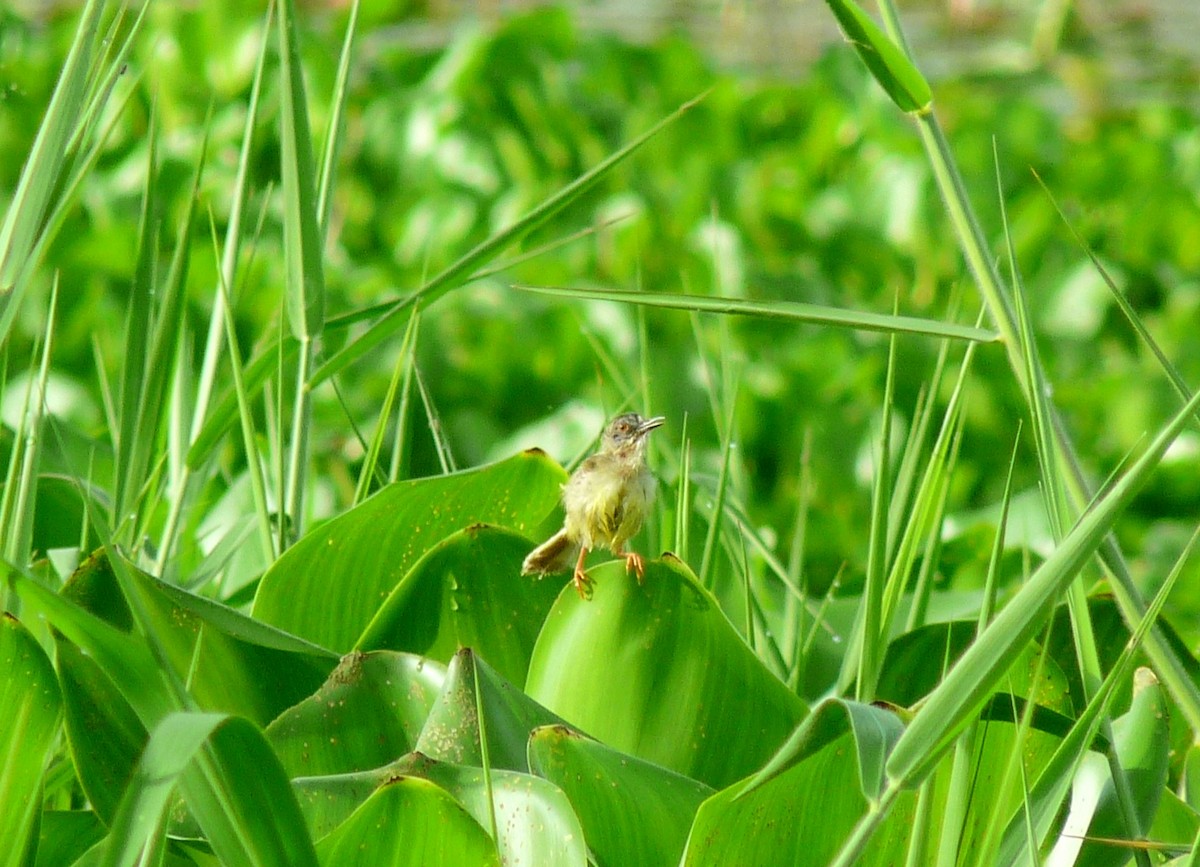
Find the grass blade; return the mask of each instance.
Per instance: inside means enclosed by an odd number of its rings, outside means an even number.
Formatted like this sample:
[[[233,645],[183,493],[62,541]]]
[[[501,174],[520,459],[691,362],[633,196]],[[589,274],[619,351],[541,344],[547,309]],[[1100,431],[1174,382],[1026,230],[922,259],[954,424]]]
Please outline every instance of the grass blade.
[[[880,85],[899,108],[907,113],[923,114],[931,110],[932,94],[929,85],[923,76],[898,45],[892,41],[854,0],[827,0],[827,4],[837,19],[847,38]]]
[[[884,314],[787,301],[759,301],[735,298],[666,293],[653,293],[625,290],[584,289],[569,287],[514,285],[519,290],[570,298],[603,300],[665,308],[793,321],[800,323],[830,325],[886,333],[904,333],[981,342],[995,342],[999,337],[994,331],[951,323],[905,316]]]

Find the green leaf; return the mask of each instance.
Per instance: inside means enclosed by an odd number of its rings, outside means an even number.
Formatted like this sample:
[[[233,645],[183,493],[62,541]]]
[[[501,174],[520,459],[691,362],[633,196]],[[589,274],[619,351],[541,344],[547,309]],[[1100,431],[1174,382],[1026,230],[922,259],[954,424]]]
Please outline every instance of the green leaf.
[[[905,54],[853,0],[826,0],[846,36],[878,82],[897,106],[904,112],[923,114],[929,112],[932,100],[931,90],[925,78]]]
[[[480,522],[502,525],[518,531],[531,531],[556,504],[565,472],[541,452],[534,449],[485,467],[449,475],[391,484],[357,506],[309,533],[281,556],[263,577],[254,604],[254,617],[342,653],[351,649],[399,581],[428,550],[454,532]]]
[[[528,772],[527,742],[531,731],[536,727],[562,723],[561,719],[534,701],[504,679],[468,647],[458,652],[451,661],[443,690],[430,713],[417,744],[417,751],[434,759],[456,764],[481,765],[479,708],[482,707],[490,767]]]
[[[433,864],[458,865],[500,865],[495,844],[481,826],[443,789],[425,780],[403,776],[378,788],[344,823],[316,845],[321,865],[371,864],[375,867],[426,867]]]
[[[181,713],[169,715],[162,720],[149,738],[124,795],[112,825],[101,864],[107,867],[138,864],[147,852],[152,852],[163,844],[166,817],[172,795],[181,775],[217,727],[228,718],[219,714],[194,714]]]
[[[86,538],[83,531],[88,509],[107,509],[107,504],[93,491],[81,495],[81,488],[74,480],[62,475],[44,474],[38,476],[32,540],[32,551],[44,553],[55,548],[79,547],[86,552],[99,546],[100,541],[93,527],[89,526]]]
[[[358,641],[361,649],[385,648],[410,651],[447,663],[460,647],[471,646],[509,682],[524,683],[536,637],[560,589],[560,582],[539,580],[520,575],[522,562],[531,545],[526,537],[505,529],[477,524],[449,536],[425,555],[401,581]]]
[[[12,615],[3,612],[0,617],[0,775],[0,865],[16,867],[24,863],[28,853],[32,854],[36,840],[45,768],[58,731],[62,705],[59,687],[50,661],[30,632]]]
[[[346,773],[379,767],[411,751],[445,680],[445,669],[439,664],[409,654],[382,651],[366,653],[354,652],[346,656],[316,693],[280,715],[266,728],[266,736],[290,777]]]
[[[127,632],[128,622],[122,627],[113,625],[67,598],[54,593],[23,576],[17,575],[14,585],[23,603],[44,615],[65,640],[71,642],[96,663],[99,668],[116,686],[140,719],[155,722],[176,708],[174,698],[168,691],[163,677],[145,643]]]
[[[586,850],[582,828],[563,792],[544,779],[513,771],[492,770],[490,775],[499,840],[497,846],[504,864],[582,865],[586,864]],[[492,821],[483,769],[438,762],[416,752],[377,769],[350,774],[297,779],[294,785],[314,835],[323,836],[333,831],[379,787],[400,778],[418,778],[435,783],[458,802],[480,826],[489,826]]]
[[[315,186],[316,174],[293,0],[283,0],[278,7],[281,109],[280,114],[280,150],[284,222],[284,251],[287,289],[286,294],[288,315],[292,336],[305,341],[319,337],[324,325],[325,288]]]
[[[699,807],[682,862],[686,867],[716,864],[761,865],[830,863],[862,815],[868,810],[869,801],[862,790],[878,786],[888,746],[896,740],[901,724],[890,711],[848,701],[830,700],[817,707],[761,773],[715,794]],[[858,863],[866,865],[904,864],[916,801],[912,792],[902,793],[881,830],[876,834]]]
[[[186,463],[188,469],[194,471],[202,468],[212,455],[231,427],[239,421],[240,406],[236,388],[231,384],[221,395],[205,417],[202,427],[187,452]],[[277,374],[280,368],[289,369],[295,364],[302,344],[291,336],[278,341],[272,341],[243,368],[241,376],[246,394],[252,397],[258,395],[269,378]]]
[[[789,321],[798,323],[830,325],[860,330],[888,333],[904,333],[981,342],[996,342],[1000,337],[995,331],[933,320],[779,300],[761,301],[736,298],[621,290],[586,289],[548,286],[514,285],[516,289],[547,295],[585,300],[603,300],[654,307]]]
[[[180,786],[187,804],[220,861],[230,865],[308,865],[316,863],[312,842],[286,776],[258,728],[238,717],[221,718],[180,776]],[[188,747],[196,744],[196,734],[214,714],[179,714],[166,718],[153,735],[162,734],[162,752],[152,754],[148,746],[146,757],[146,778],[157,786],[162,775],[177,767]]]
[[[588,859],[583,829],[569,800],[560,788],[539,777],[514,771],[493,769],[486,777],[483,769],[432,761],[422,756],[412,772],[438,785],[452,795],[482,827],[488,827],[493,807],[497,834],[497,847],[503,864],[541,864],[565,867],[584,867]]]
[[[88,810],[48,810],[42,813],[36,867],[57,867],[76,863],[83,854],[104,839],[106,830],[96,813]]]
[[[904,729],[898,716],[887,709],[854,701],[833,698],[823,702],[805,719],[780,750],[749,782],[744,793],[752,791],[818,751],[847,731],[852,732],[858,765],[860,792],[871,801],[877,799],[884,785],[884,767],[887,757]]]
[[[618,561],[593,568],[594,598],[588,602],[564,591],[549,615],[534,650],[526,690],[532,698],[610,746],[714,786],[723,786],[757,769],[776,750],[807,711],[802,701],[763,666],[726,619],[713,597],[678,559],[671,556],[647,564],[644,584],[639,585]]]
[[[113,820],[122,795],[147,738],[147,731],[121,690],[94,659],[70,641],[58,640],[56,657],[64,704],[66,733],[76,775],[90,805],[106,824]]]
[[[236,713],[263,725],[317,689],[336,664],[336,657],[327,651],[254,620],[219,603],[192,594],[129,567],[143,607],[181,679],[187,676],[190,693],[204,709]],[[93,558],[73,576],[63,593],[122,629],[132,620],[107,557]],[[115,681],[121,673],[108,671]]]
[[[589,845],[599,865],[649,864],[678,865],[697,807],[714,792],[709,786],[610,748],[562,725],[536,728],[529,740],[529,768],[565,791],[583,827]]]

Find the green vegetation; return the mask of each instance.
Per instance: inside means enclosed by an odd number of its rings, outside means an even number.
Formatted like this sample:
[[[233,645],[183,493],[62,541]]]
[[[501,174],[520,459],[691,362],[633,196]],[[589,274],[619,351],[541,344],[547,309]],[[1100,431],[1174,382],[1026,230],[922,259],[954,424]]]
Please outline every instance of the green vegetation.
[[[558,9],[457,28],[445,44],[425,48],[375,6],[330,12],[223,2],[124,8],[95,0],[43,21],[1,10],[0,436],[4,614],[0,633],[0,864],[1018,865],[1199,863],[1200,587],[1190,555],[1200,516],[1194,324],[1200,311],[1200,126],[1194,113],[1162,103],[1110,105],[1069,75],[1078,49],[1039,32],[1029,71],[953,75],[930,85],[888,1],[875,20],[848,0],[826,4],[847,35],[798,81],[720,72],[679,36],[638,45],[584,32]],[[650,442],[660,497],[635,547],[650,555],[643,584],[594,554],[587,602],[562,578],[521,578],[522,558],[560,524],[559,488],[612,414],[628,409],[669,419]]]

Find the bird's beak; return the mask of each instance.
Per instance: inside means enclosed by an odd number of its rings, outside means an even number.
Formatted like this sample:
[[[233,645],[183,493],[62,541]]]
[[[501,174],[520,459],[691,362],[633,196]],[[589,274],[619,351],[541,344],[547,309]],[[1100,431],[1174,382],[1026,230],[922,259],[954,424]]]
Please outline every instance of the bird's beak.
[[[663,425],[666,421],[665,417],[660,416],[646,420],[638,427],[636,432],[639,437],[644,435],[657,428]]]

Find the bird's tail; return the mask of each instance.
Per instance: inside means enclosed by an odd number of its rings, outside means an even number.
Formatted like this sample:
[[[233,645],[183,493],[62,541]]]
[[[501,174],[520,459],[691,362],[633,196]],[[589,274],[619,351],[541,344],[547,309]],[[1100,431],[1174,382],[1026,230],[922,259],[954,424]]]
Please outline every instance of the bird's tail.
[[[571,567],[572,561],[578,555],[579,545],[569,540],[565,527],[534,549],[524,560],[521,571],[522,575],[536,574],[541,575],[565,571]]]

